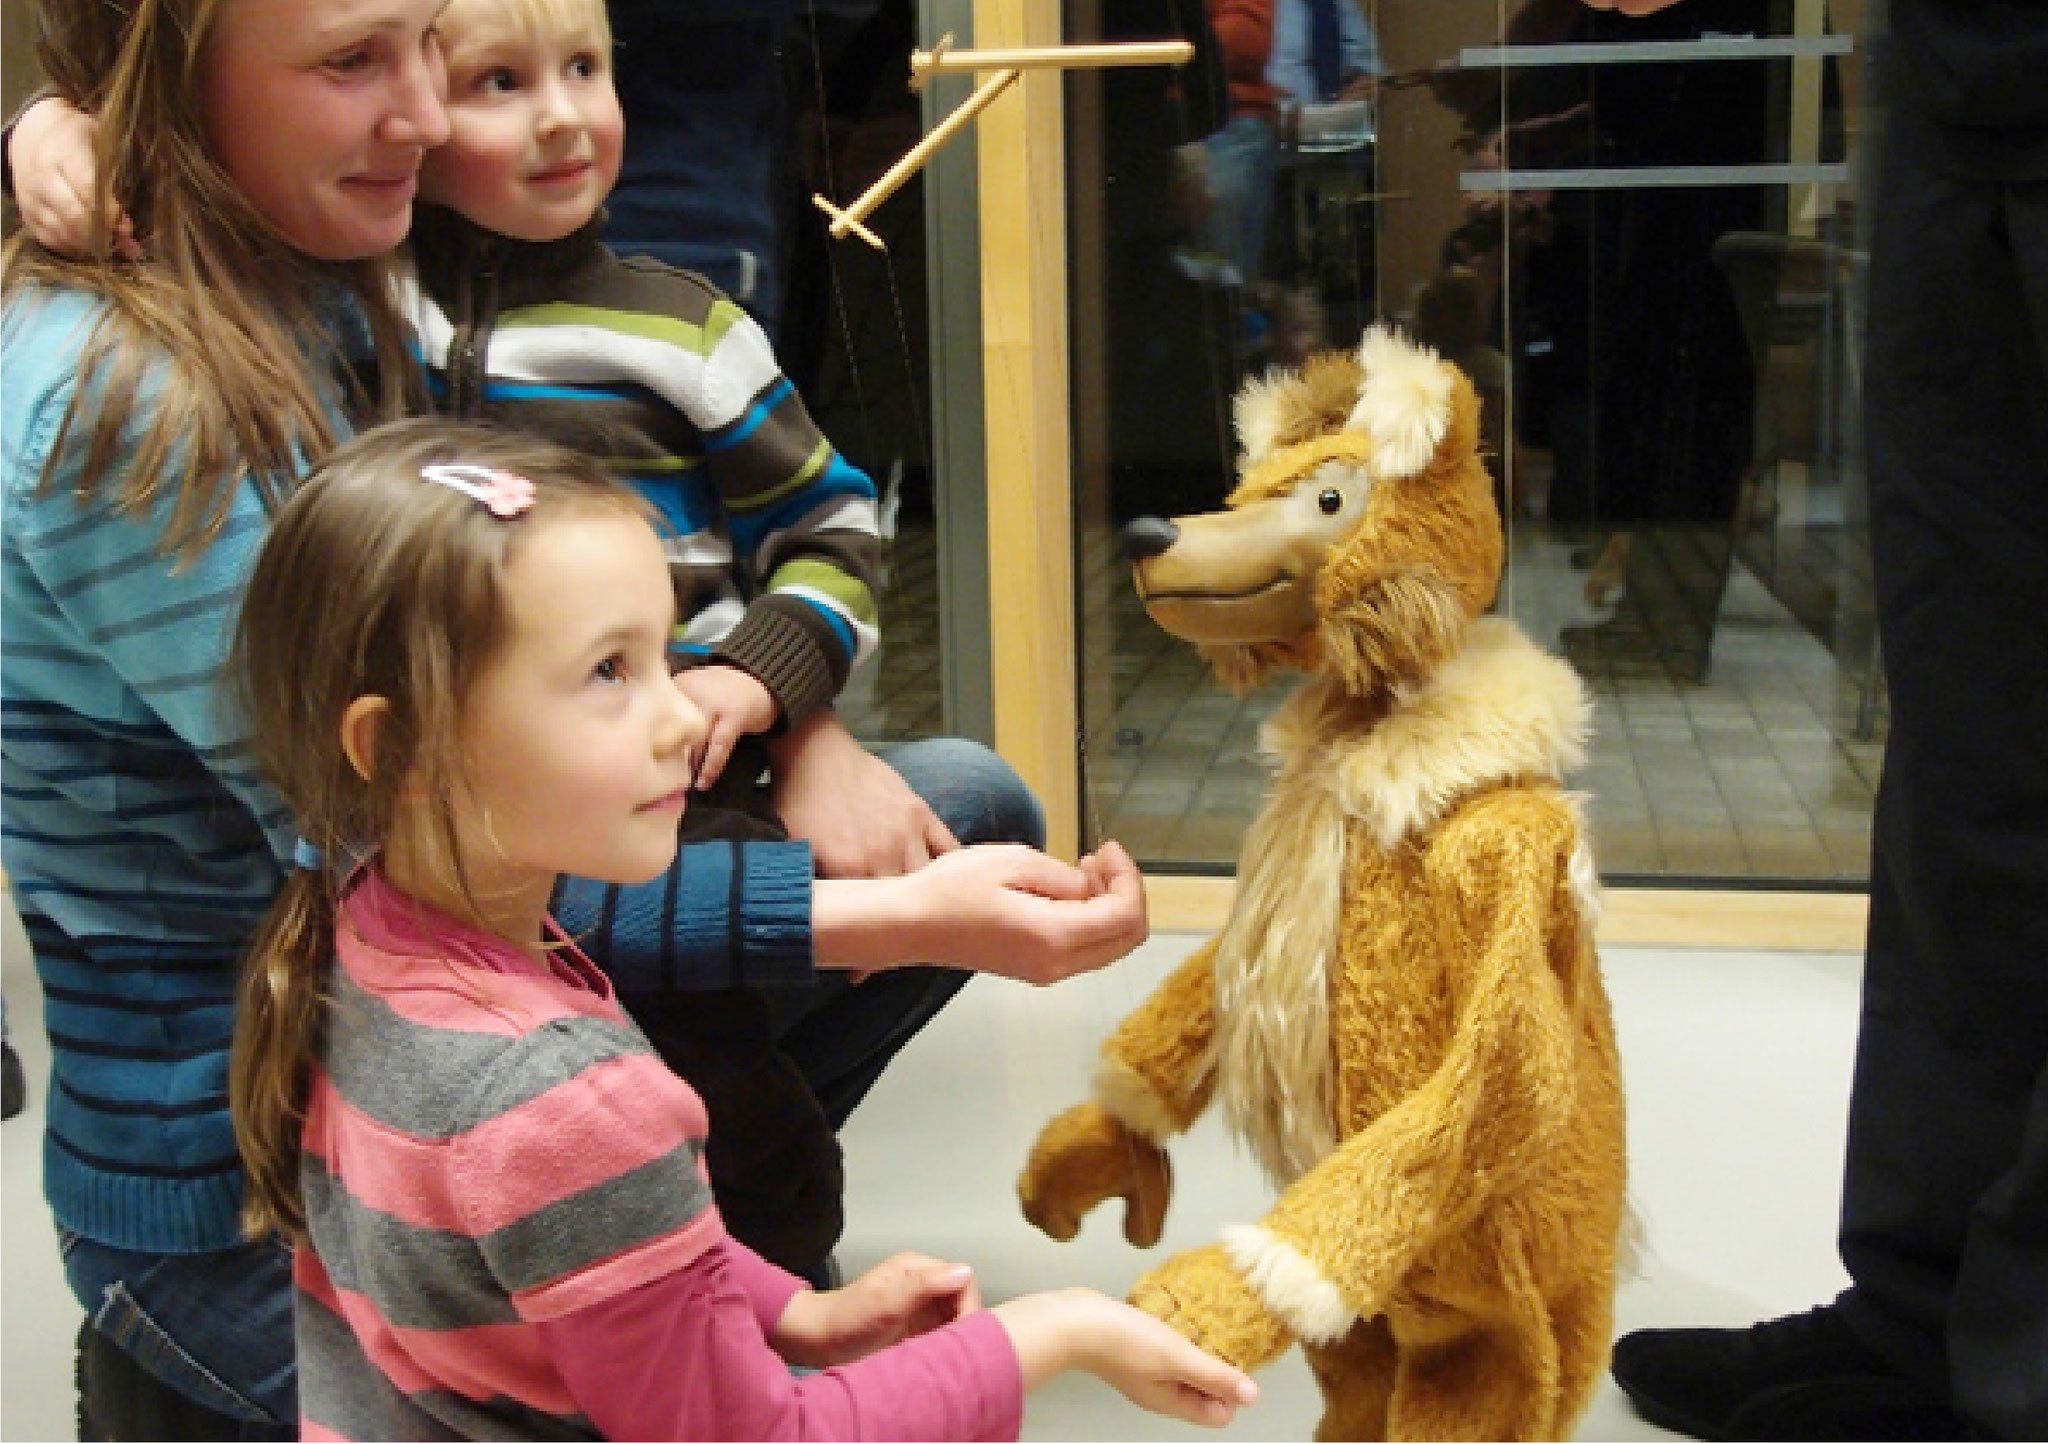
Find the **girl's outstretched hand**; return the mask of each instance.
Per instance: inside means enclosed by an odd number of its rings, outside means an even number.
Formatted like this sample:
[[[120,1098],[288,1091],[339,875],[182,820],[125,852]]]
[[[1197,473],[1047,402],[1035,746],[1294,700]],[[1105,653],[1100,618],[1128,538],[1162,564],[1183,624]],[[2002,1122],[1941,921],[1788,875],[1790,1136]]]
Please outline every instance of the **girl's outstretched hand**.
[[[1230,1422],[1239,1408],[1256,1402],[1259,1387],[1247,1374],[1195,1345],[1163,1322],[1129,1305],[1088,1289],[1075,1288],[1025,1296],[996,1305],[992,1311],[1010,1334],[1018,1355],[1027,1392],[1064,1369],[1078,1368],[1098,1375],[1143,1409],[1196,1424],[1217,1428]]]
[[[1200,1348],[1162,1322],[1112,1299],[1113,1306],[1136,1317],[1120,1316],[1114,1329],[1117,1340],[1098,1373],[1131,1401],[1152,1412],[1210,1427],[1220,1427],[1229,1423],[1239,1408],[1257,1401],[1258,1385],[1239,1369]]]
[[[891,1257],[841,1288],[827,1292],[797,1294],[779,1322],[772,1342],[788,1362],[811,1367],[827,1367],[856,1360],[887,1346],[947,1324],[983,1307],[971,1267],[908,1251]]]
[[[19,115],[9,136],[8,160],[18,208],[27,233],[50,251],[76,260],[93,255],[93,202],[96,186],[94,149],[96,122],[92,116],[53,94],[36,101]],[[125,259],[140,260],[142,252],[127,215],[114,205],[106,218],[112,253]]]

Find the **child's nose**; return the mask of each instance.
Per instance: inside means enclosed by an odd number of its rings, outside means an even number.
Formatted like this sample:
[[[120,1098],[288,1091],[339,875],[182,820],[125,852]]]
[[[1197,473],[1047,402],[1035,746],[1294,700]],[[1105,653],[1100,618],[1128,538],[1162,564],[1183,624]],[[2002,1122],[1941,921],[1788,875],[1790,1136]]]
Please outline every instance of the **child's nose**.
[[[544,132],[549,133],[575,125],[578,112],[567,90],[557,79],[545,84],[540,100],[538,127]]]
[[[709,730],[705,715],[691,699],[672,681],[665,689],[666,698],[658,723],[656,742],[659,751],[664,755],[694,750],[700,747]]]

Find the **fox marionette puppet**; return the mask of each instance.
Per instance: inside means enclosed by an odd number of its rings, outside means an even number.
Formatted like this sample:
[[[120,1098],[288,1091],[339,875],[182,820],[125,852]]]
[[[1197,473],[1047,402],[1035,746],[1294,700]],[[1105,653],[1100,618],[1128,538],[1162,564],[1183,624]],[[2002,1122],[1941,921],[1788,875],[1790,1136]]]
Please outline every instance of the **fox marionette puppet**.
[[[1196,644],[1224,682],[1246,688],[1276,667],[1307,674],[1262,732],[1275,780],[1242,844],[1231,916],[1104,1043],[1093,1098],[1051,1121],[1037,1141],[1018,1186],[1028,1217],[1060,1239],[1098,1202],[1121,1194],[1133,1243],[1156,1243],[1171,1187],[1164,1146],[1220,1097],[1229,1123],[1279,1190],[1266,1217],[1167,1259],[1134,1286],[1133,1300],[1241,1367],[1258,1367],[1299,1341],[1325,1398],[1320,1439],[1566,1438],[1591,1397],[1608,1354],[1625,1173],[1622,1094],[1612,1020],[1593,943],[1599,891],[1580,809],[1560,778],[1581,759],[1589,707],[1576,675],[1504,619],[1489,616],[1503,547],[1491,481],[1478,451],[1478,399],[1465,377],[1430,351],[1376,327],[1353,353],[1330,353],[1248,385],[1236,402],[1242,479],[1222,512],[1134,523],[1126,530],[1141,598],[1160,626]]]

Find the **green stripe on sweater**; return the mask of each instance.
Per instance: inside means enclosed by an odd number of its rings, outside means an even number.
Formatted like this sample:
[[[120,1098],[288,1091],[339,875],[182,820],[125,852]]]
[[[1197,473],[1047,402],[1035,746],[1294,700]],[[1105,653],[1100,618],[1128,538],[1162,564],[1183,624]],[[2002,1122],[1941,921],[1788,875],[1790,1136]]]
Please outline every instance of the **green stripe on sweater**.
[[[769,591],[795,586],[801,586],[829,595],[862,624],[873,624],[878,614],[871,591],[847,572],[822,560],[807,557],[793,559],[776,569],[769,580]]]

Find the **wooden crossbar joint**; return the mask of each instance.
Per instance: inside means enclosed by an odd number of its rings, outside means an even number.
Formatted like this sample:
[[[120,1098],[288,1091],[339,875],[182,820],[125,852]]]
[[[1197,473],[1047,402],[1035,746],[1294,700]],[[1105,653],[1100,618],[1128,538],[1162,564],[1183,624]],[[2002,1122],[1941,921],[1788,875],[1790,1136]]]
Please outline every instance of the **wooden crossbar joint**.
[[[1140,42],[981,50],[953,50],[953,36],[946,34],[929,50],[912,52],[910,88],[920,90],[930,74],[993,71],[961,106],[952,112],[861,195],[843,208],[816,193],[813,202],[832,219],[827,230],[837,240],[853,233],[880,251],[887,249],[882,240],[861,222],[918,170],[943,143],[975,117],[1026,69],[1100,68],[1131,65],[1182,64],[1192,57],[1193,45],[1186,41]]]

